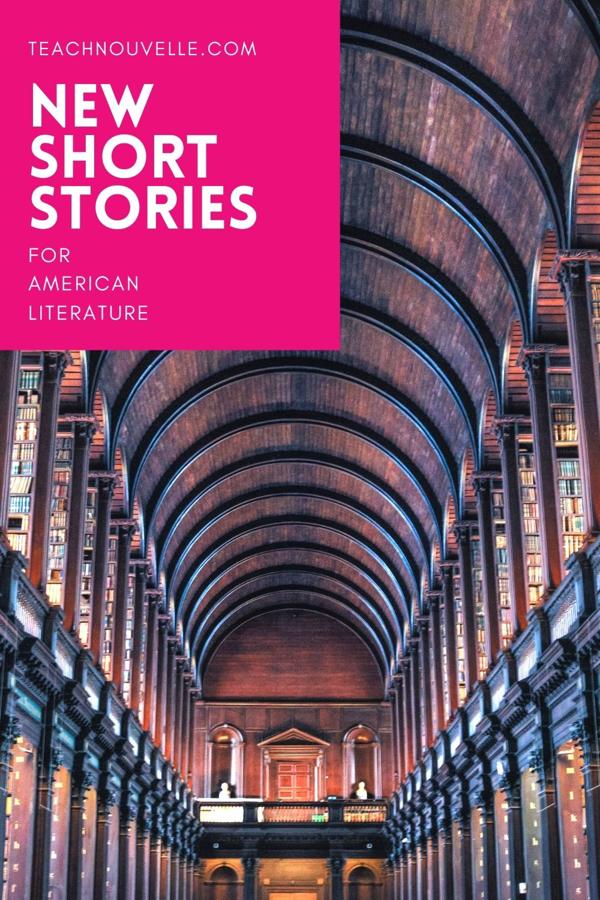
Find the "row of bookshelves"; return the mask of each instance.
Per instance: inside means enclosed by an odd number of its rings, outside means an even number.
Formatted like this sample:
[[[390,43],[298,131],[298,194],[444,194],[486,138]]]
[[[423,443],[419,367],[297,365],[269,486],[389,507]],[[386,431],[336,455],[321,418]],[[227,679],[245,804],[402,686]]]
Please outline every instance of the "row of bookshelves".
[[[12,547],[28,559],[30,550],[29,545],[33,506],[34,478],[37,455],[42,378],[41,367],[22,365],[19,372],[17,405],[11,457],[11,476],[9,486],[9,518],[7,535]]]

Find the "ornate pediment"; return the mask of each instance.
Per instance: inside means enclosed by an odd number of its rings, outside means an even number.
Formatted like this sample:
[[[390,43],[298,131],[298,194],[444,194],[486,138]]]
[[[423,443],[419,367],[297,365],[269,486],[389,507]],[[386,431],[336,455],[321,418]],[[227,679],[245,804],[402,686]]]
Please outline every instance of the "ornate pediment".
[[[275,734],[258,743],[258,747],[271,748],[278,746],[301,746],[312,745],[320,747],[329,747],[329,742],[307,732],[295,727],[291,727],[281,732]]]

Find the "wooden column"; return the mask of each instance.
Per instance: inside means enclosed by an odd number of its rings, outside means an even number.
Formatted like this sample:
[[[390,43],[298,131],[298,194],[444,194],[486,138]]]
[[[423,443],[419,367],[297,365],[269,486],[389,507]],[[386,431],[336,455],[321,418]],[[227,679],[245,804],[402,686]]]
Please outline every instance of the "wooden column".
[[[561,850],[559,816],[557,802],[556,780],[554,766],[554,755],[549,714],[543,707],[538,713],[538,730],[541,737],[541,743],[538,749],[531,754],[530,765],[536,772],[538,777],[542,842],[543,884],[552,886],[553,900],[572,900],[563,896],[561,861]]]
[[[113,626],[113,642],[112,679],[119,693],[123,693],[124,679],[125,651],[127,614],[129,587],[131,540],[135,531],[135,523],[130,520],[116,521],[118,532],[117,570]]]
[[[165,755],[173,764],[174,756],[174,741],[176,710],[176,693],[177,671],[176,659],[177,653],[177,638],[169,635],[168,642],[167,677],[166,692],[167,697],[165,715],[166,713],[165,734]]]
[[[330,886],[330,896],[331,900],[344,900],[344,892],[343,877],[344,861],[343,857],[337,856],[331,856],[329,860]],[[256,891],[252,894],[247,894],[245,890],[244,895],[244,900],[253,900],[256,896]]]
[[[412,722],[413,754],[414,765],[417,764],[421,757],[421,701],[419,646],[419,641],[418,637],[413,637],[410,642],[411,648],[411,668]]]
[[[183,711],[184,666],[186,661],[186,657],[177,657],[175,661],[175,698],[173,748],[173,765],[175,769],[181,773],[182,745],[183,731],[182,733]]]
[[[190,688],[192,677],[189,672],[185,672],[183,678],[182,726],[181,741],[181,773],[184,781],[189,787],[189,753],[191,706]]]
[[[507,818],[509,842],[509,853],[511,884],[513,890],[518,889],[518,885],[526,881],[523,835],[522,802],[519,774],[518,770],[511,779],[507,778],[503,787],[507,804]]]
[[[143,726],[145,731],[152,735],[156,733],[157,678],[157,669],[160,639],[158,622],[159,608],[163,592],[154,590],[147,590],[146,594],[148,606],[146,633],[144,698],[144,707]]]
[[[131,563],[135,565],[134,604],[134,612],[132,642],[131,682],[131,707],[141,720],[145,718],[141,714],[141,679],[142,665],[147,665],[148,661],[144,659],[143,654],[144,644],[148,645],[149,637],[148,627],[149,623],[146,616],[147,608],[147,599],[146,588],[148,569],[146,562],[142,560],[136,560]]]
[[[404,754],[403,719],[403,673],[401,668],[394,678],[393,702],[392,711],[393,729],[395,741],[394,768],[397,776],[395,779],[395,788],[397,788],[403,779],[406,773]]]
[[[447,561],[442,563],[440,567],[442,586],[442,597],[444,608],[443,612],[444,620],[444,637],[446,646],[447,680],[450,710],[450,716],[459,706],[456,640],[456,620],[454,598],[453,573],[455,563]]]
[[[167,644],[168,636],[168,627],[170,620],[169,615],[159,614],[157,679],[156,686],[156,707],[154,741],[161,750],[165,751],[166,712],[167,694],[168,662]]]
[[[400,661],[403,671],[403,679],[402,683],[403,695],[403,724],[404,746],[405,776],[413,770],[415,761],[414,758],[412,728],[412,702],[411,679],[410,671],[411,667],[410,657],[405,657]]]
[[[496,661],[500,648],[500,623],[496,568],[496,558],[492,503],[491,479],[497,475],[479,473],[472,479],[476,495],[482,568],[483,598],[484,611],[486,626],[486,653],[490,667]]]
[[[60,384],[67,360],[66,353],[45,352],[42,385],[42,401],[40,413],[37,461],[35,473],[30,558],[28,574],[33,586],[44,592],[47,578],[48,544],[57,423],[60,398]]]
[[[444,678],[442,658],[442,643],[440,611],[441,592],[432,592],[428,593],[430,629],[431,669],[433,682],[432,689],[432,728],[434,737],[445,725],[444,712],[443,684]]]
[[[551,591],[561,583],[563,571],[563,551],[560,531],[553,443],[553,432],[547,387],[547,348],[533,346],[524,349],[524,366],[528,378],[532,415],[533,437],[538,502],[540,517],[540,527],[544,584],[547,591]]]
[[[85,864],[84,845],[86,795],[92,784],[92,779],[86,769],[78,767],[73,771],[71,783],[71,812],[69,826],[68,873],[65,897],[74,900],[87,900],[84,896],[82,878]]]
[[[513,631],[518,633],[526,627],[529,606],[522,524],[519,470],[518,423],[524,420],[520,417],[505,417],[496,420],[496,435],[500,446],[508,559],[508,564]]]
[[[426,615],[419,618],[420,640],[419,653],[422,678],[423,706],[423,714],[424,720],[422,727],[424,746],[420,749],[425,750],[431,746],[433,735],[432,710],[432,688],[431,684],[432,664],[430,650],[429,617]]]
[[[42,734],[37,764],[37,789],[32,807],[34,818],[33,843],[33,856],[35,863],[32,868],[31,900],[46,900],[49,890],[49,882],[53,802],[53,779],[55,764],[53,742],[56,723],[56,698],[52,695],[46,702],[42,724]]]
[[[114,815],[113,809],[115,802],[115,793],[110,789],[104,788],[98,791],[98,807],[96,823],[96,844],[94,874],[94,900],[102,900],[106,895],[107,872],[109,865],[109,847],[111,816]]]
[[[482,798],[481,815],[481,821],[483,836],[483,864],[485,885],[484,894],[486,900],[496,900],[498,895],[497,888],[497,874],[495,828],[493,804],[493,796],[486,791]]]
[[[591,289],[588,281],[589,263],[585,256],[575,257],[572,251],[566,251],[559,264],[559,280],[565,297],[578,431],[578,442],[583,491],[583,498],[588,540],[600,532],[600,467],[598,463],[598,449],[600,445],[600,374],[591,316],[591,298],[587,295]],[[595,252],[595,261],[600,262],[600,255]]]
[[[84,532],[88,486],[88,475],[90,442],[94,432],[93,418],[87,417],[78,417],[74,423],[74,441],[70,508],[64,594],[64,628],[75,633],[79,626],[79,610],[81,599],[81,586]]]
[[[117,893],[118,900],[133,900],[136,882],[136,868],[137,854],[136,827],[137,805],[129,791],[125,791],[120,811],[119,836]]]
[[[0,530],[4,530],[7,524],[8,512],[8,501],[15,422],[15,417],[20,360],[20,351],[0,351],[0,384],[2,388],[0,392]]]
[[[136,839],[136,869],[135,892],[134,894],[135,900],[149,900],[150,868],[150,831],[148,825],[147,816],[143,807],[142,810],[138,815]]]
[[[153,829],[151,834],[150,843],[150,848],[149,885],[148,891],[150,900],[161,900],[162,896],[160,886],[161,862],[161,839],[159,833]]]
[[[456,525],[455,529],[458,545],[458,549],[463,617],[463,633],[467,694],[478,681],[477,646],[476,623],[474,599],[471,548],[471,530],[474,523],[464,522]]]
[[[98,496],[96,531],[96,541],[94,557],[93,589],[91,609],[91,623],[90,627],[91,641],[90,648],[95,661],[99,663],[102,656],[103,634],[105,611],[111,507],[115,478],[113,473],[97,474]]]
[[[586,718],[575,726],[572,735],[582,754],[582,770],[585,798],[586,829],[588,848],[588,880],[591,900],[600,900],[600,721],[600,700],[597,689],[597,675],[592,657],[586,656],[581,662],[582,672],[580,678],[583,688]]]

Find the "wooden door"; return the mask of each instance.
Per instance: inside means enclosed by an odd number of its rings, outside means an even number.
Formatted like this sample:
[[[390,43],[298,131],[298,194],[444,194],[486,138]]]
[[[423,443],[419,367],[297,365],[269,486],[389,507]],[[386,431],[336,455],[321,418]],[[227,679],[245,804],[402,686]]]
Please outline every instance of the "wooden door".
[[[313,766],[308,762],[277,762],[277,799],[284,801],[307,802],[314,800],[313,773]]]

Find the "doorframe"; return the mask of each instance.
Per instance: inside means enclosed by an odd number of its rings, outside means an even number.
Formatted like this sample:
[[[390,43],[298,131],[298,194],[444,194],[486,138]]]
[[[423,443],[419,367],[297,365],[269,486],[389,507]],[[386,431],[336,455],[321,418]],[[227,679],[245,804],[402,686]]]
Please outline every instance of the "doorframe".
[[[313,779],[313,792],[315,801],[324,796],[325,786],[325,769],[326,751],[330,743],[296,728],[290,728],[258,743],[262,753],[261,780],[261,793],[264,799],[273,800],[278,799],[273,796],[277,786],[274,782],[274,762],[312,762],[314,774]]]

